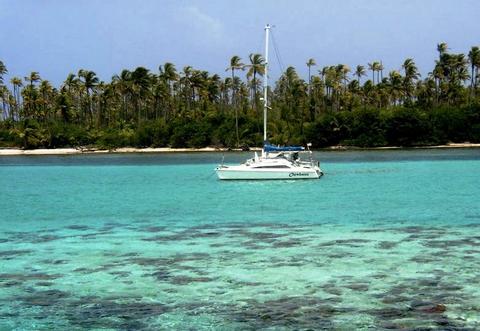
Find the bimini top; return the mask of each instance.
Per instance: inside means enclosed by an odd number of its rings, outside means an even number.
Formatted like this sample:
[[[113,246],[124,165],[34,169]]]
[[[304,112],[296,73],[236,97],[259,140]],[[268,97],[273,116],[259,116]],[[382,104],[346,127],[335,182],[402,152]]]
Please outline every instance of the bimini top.
[[[278,146],[270,145],[269,143],[265,143],[264,146],[264,151],[267,152],[288,152],[303,151],[304,149],[304,147],[300,146]]]

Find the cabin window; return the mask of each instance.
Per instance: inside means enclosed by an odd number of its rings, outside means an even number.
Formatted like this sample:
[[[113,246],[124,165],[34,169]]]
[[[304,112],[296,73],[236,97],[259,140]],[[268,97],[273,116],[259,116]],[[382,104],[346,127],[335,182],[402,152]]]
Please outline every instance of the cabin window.
[[[278,169],[287,168],[287,169],[291,167],[284,165],[270,165],[268,166],[258,166],[254,168],[261,168]]]

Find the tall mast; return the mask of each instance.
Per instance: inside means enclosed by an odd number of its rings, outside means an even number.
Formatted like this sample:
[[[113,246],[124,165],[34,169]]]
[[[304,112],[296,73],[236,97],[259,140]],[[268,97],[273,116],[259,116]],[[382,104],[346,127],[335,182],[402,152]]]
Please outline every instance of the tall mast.
[[[269,32],[270,26],[268,23],[265,27],[265,60],[264,81],[264,131],[264,142],[268,141],[267,140],[267,119],[268,101],[267,96],[268,98],[268,56],[269,36]]]

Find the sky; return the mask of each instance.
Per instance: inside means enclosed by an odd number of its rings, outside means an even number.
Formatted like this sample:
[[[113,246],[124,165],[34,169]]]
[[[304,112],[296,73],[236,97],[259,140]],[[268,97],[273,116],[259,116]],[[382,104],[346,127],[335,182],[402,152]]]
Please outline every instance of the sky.
[[[7,82],[13,76],[23,77],[37,70],[43,79],[49,80],[58,87],[70,72],[77,73],[79,69],[94,70],[102,81],[110,81],[111,77],[124,69],[132,70],[141,65],[158,74],[159,65],[172,61],[180,72],[187,65],[224,76],[231,57],[238,54],[247,63],[249,53],[263,53],[265,23],[274,25],[273,34],[279,55],[271,54],[271,78],[275,80],[286,67],[293,65],[304,79],[307,74],[306,60],[313,57],[318,65],[315,70],[327,65],[346,64],[353,68],[359,64],[366,65],[375,60],[382,61],[387,71],[400,69],[404,59],[413,57],[424,78],[431,69],[437,56],[436,45],[440,42],[447,42],[451,52],[468,53],[471,46],[480,45],[480,0],[255,0],[189,0],[0,0],[0,59],[8,68]]]

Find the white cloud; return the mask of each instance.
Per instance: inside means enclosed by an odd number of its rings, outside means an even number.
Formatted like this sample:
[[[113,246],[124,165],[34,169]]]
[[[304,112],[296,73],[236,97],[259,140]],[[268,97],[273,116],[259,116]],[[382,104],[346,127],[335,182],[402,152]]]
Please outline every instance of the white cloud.
[[[223,35],[223,25],[218,19],[214,18],[203,12],[199,8],[192,6],[187,7],[183,8],[184,20],[186,19],[198,32],[204,33],[209,35],[212,37],[220,39]]]

